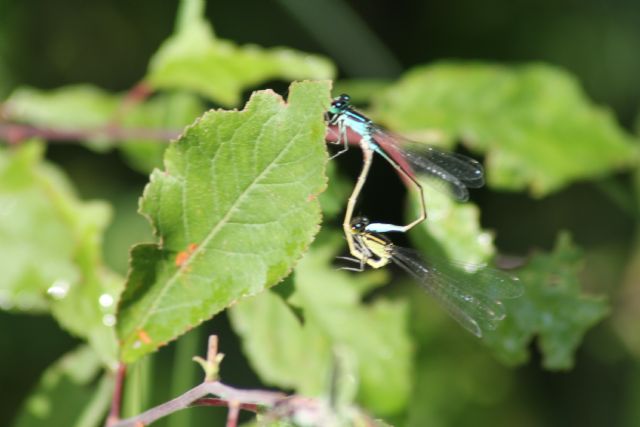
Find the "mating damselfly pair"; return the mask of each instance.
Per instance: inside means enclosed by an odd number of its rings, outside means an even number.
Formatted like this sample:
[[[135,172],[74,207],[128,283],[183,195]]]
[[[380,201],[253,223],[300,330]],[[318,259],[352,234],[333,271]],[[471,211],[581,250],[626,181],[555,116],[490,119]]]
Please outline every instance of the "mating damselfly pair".
[[[518,297],[523,292],[518,279],[504,272],[481,265],[466,264],[458,269],[454,263],[427,262],[415,251],[395,245],[385,234],[391,232],[406,232],[427,219],[427,209],[423,188],[415,174],[426,174],[431,176],[459,201],[466,201],[469,196],[468,188],[480,188],[484,183],[484,172],[480,163],[473,159],[456,153],[442,151],[433,147],[407,141],[384,130],[351,106],[349,96],[344,94],[334,99],[326,115],[327,123],[337,129],[337,138],[334,142],[342,147],[332,158],[348,151],[349,133],[355,134],[363,154],[363,166],[348,200],[343,225],[343,229],[352,258],[359,266],[346,269],[361,271],[367,266],[378,268],[394,263],[404,269],[464,327],[478,337],[482,336],[484,330],[494,329],[497,323],[505,317],[505,312],[501,299]],[[405,226],[371,221],[365,217],[353,217],[354,210],[367,179],[375,152],[384,159],[409,183],[417,189],[420,199],[420,216]]]

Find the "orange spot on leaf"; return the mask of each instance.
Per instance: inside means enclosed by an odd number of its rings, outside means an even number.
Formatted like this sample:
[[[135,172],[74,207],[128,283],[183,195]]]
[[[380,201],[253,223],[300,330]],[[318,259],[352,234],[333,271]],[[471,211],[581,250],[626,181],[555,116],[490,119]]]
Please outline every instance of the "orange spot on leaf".
[[[187,252],[183,251],[177,254],[175,261],[175,263],[177,267],[181,267],[188,259],[189,258],[189,254]]]
[[[186,251],[182,251],[177,254],[176,256],[175,263],[177,267],[180,267],[185,264],[190,257],[196,249],[197,249],[198,245],[194,243],[190,243],[188,246]]]
[[[150,344],[152,343],[152,339],[151,338],[146,331],[145,331],[141,329],[137,331],[137,335],[140,340],[145,344]]]

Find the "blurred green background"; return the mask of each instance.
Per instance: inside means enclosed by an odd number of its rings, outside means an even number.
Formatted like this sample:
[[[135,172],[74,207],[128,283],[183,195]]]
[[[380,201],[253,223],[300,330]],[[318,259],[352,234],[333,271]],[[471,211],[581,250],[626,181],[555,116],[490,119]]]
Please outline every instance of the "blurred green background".
[[[640,105],[640,2],[629,0],[544,1],[437,1],[242,0],[208,2],[207,14],[218,36],[241,43],[254,43],[264,46],[285,46],[324,55],[338,64],[341,78],[394,79],[411,66],[441,59],[478,59],[510,64],[542,61],[563,67],[579,79],[591,99],[612,109],[622,125],[632,133]],[[0,97],[22,84],[45,89],[86,81],[112,91],[127,91],[144,75],[149,57],[173,30],[177,1],[72,0],[0,0]],[[611,318],[591,330],[577,353],[575,368],[566,374],[543,371],[536,354],[527,366],[516,369],[515,376],[496,380],[495,387],[509,389],[503,382],[513,382],[510,396],[500,392],[475,390],[478,400],[458,402],[445,377],[433,382],[435,389],[425,391],[425,400],[434,395],[436,413],[429,416],[444,425],[595,426],[640,426],[640,348],[624,341]],[[631,186],[631,173],[578,184],[540,200],[521,194],[479,190],[471,197],[481,207],[483,225],[496,231],[498,249],[508,254],[526,255],[535,248],[550,249],[559,230],[568,229],[587,255],[586,290],[611,295],[614,314],[621,306],[621,288],[637,296],[640,284],[636,236],[637,202]],[[46,155],[65,169],[84,199],[107,199],[115,205],[115,216],[105,241],[108,264],[125,274],[129,244],[149,239],[149,226],[135,214],[137,200],[148,178],[131,170],[117,153],[99,154],[74,145],[52,145]],[[0,313],[0,424],[9,424],[45,368],[77,343],[49,317]],[[251,372],[224,314],[205,325],[194,345],[202,352],[206,333],[219,333],[227,358],[222,370],[225,382],[241,386],[259,386],[259,381]],[[376,168],[371,183],[391,195],[384,204],[366,196],[363,208],[371,217],[402,218],[403,189],[391,170]],[[467,363],[462,356],[455,360],[431,360],[418,377],[427,383],[440,364],[444,373]],[[348,175],[357,173],[359,154],[350,153],[338,162]],[[170,366],[173,349],[163,349],[155,364]],[[485,361],[478,366],[487,375],[502,368]],[[157,379],[158,403],[171,395]],[[276,81],[262,86],[284,90],[287,86]],[[208,415],[216,410],[198,409]],[[474,371],[467,365],[462,371]]]

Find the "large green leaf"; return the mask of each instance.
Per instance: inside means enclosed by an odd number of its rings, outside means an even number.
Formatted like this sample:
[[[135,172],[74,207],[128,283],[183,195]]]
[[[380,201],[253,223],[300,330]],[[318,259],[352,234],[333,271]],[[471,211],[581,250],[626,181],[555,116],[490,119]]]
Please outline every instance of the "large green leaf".
[[[255,93],[243,111],[212,111],[206,114],[166,151],[164,171],[155,170],[141,200],[141,211],[153,224],[159,243],[142,245],[133,248],[129,278],[119,311],[118,330],[122,346],[122,359],[129,362],[167,342],[243,297],[256,294],[281,280],[287,275],[317,231],[320,218],[317,196],[325,186],[324,167],[326,160],[323,113],[329,101],[329,82],[305,82],[291,85],[288,105],[271,91]]]
[[[540,349],[543,355],[543,364],[548,369],[570,369],[573,364],[573,355],[587,330],[605,317],[609,311],[608,305],[603,297],[589,296],[582,293],[579,278],[583,259],[582,252],[572,244],[567,234],[559,235],[554,251],[549,254],[536,254],[518,274],[525,285],[525,295],[521,298],[505,302],[509,315],[496,331],[487,335],[486,342],[502,360],[510,364],[525,363],[528,359],[528,348],[532,339],[537,335]]]
[[[0,225],[0,248],[3,274],[0,283],[3,308],[19,310],[51,310],[55,318],[70,332],[89,341],[106,363],[115,363],[115,337],[113,329],[115,306],[123,281],[103,267],[101,255],[102,234],[110,218],[110,208],[102,202],[83,202],[78,199],[67,180],[53,165],[42,161],[43,145],[31,143],[14,150],[6,149],[0,153],[0,205],[3,209]]]
[[[354,361],[358,384],[357,399],[364,407],[381,414],[395,413],[405,408],[411,388],[411,345],[407,330],[407,308],[406,304],[380,299],[368,305],[362,303],[363,294],[369,287],[380,283],[385,276],[379,272],[358,275],[337,270],[329,265],[336,249],[336,244],[325,244],[308,252],[296,269],[294,294],[289,298],[290,303],[301,309],[304,319],[302,324],[280,296],[268,292],[242,302],[230,310],[232,323],[236,331],[242,336],[245,353],[254,368],[267,383],[286,388],[293,388],[300,393],[312,396],[323,396],[328,393],[330,373],[334,362],[333,351],[346,352]]]
[[[218,103],[227,106],[234,106],[238,104],[242,91],[265,81],[276,79],[292,80],[309,79],[331,79],[334,74],[334,67],[329,61],[321,57],[285,48],[274,48],[266,49],[254,45],[238,46],[232,42],[216,38],[210,25],[204,18],[205,1],[201,0],[182,0],[175,34],[166,40],[151,60],[149,71],[145,79],[152,87],[159,89],[176,89],[193,91]]]
[[[17,418],[14,427],[60,426],[87,427],[96,427],[102,425],[111,399],[111,392],[113,388],[113,377],[109,375],[103,375],[96,385],[96,381],[101,370],[100,358],[88,347],[84,346],[65,355],[45,371],[34,393],[29,397]]]
[[[407,73],[401,80],[372,98],[372,115],[395,131],[401,131],[420,139],[420,135],[436,135],[450,144],[459,137],[472,149],[486,154],[489,184],[495,188],[513,190],[529,189],[539,197],[559,189],[576,180],[598,177],[637,162],[637,148],[608,111],[591,103],[572,77],[559,69],[543,65],[512,67],[469,62],[471,63],[444,63],[416,68]]]

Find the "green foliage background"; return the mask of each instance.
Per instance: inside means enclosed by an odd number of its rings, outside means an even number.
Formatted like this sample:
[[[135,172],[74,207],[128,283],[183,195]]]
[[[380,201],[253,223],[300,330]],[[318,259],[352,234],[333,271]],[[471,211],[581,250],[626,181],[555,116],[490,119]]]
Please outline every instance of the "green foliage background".
[[[224,358],[222,380],[241,387],[274,387],[323,397],[336,352],[345,363],[340,396],[397,426],[568,425],[639,425],[640,388],[640,251],[636,234],[640,216],[638,160],[640,47],[640,6],[627,2],[585,2],[578,7],[547,2],[514,3],[434,2],[281,1],[277,2],[134,2],[66,0],[59,2],[0,0],[0,329],[2,342],[0,422],[24,427],[44,425],[100,426],[113,386],[111,373],[118,359],[131,362],[124,415],[132,415],[177,395],[200,381],[200,373],[190,358],[203,353],[207,334],[219,334]],[[488,187],[472,193],[471,203],[459,205],[426,185],[429,219],[400,243],[461,261],[526,264],[519,272],[526,294],[506,304],[509,318],[481,341],[464,332],[406,277],[392,269],[355,274],[337,270],[333,258],[345,253],[339,225],[343,205],[360,162],[357,148],[327,164],[322,114],[331,97],[344,90],[377,122],[413,138],[484,159]],[[359,209],[370,217],[398,222],[415,214],[416,204],[389,167],[377,161]],[[64,133],[85,132],[83,141],[65,144],[32,139],[12,147],[5,125],[19,123]],[[158,422],[170,426],[223,424],[225,411],[199,407]],[[145,129],[178,138],[168,149]],[[155,91],[152,96],[136,103],[134,87]],[[114,127],[129,132],[125,139],[112,131]]]

